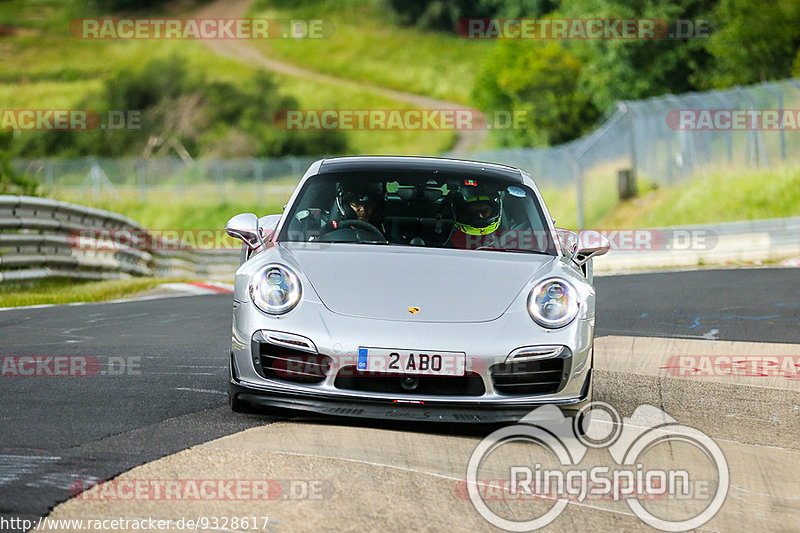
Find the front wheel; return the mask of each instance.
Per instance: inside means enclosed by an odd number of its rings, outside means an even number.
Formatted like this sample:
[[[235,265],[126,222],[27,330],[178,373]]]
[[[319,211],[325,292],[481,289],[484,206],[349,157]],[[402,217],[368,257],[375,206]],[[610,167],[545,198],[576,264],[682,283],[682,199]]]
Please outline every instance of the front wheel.
[[[228,393],[228,403],[230,408],[233,412],[242,413],[248,413],[251,409],[251,405],[247,402],[240,400],[233,395]]]

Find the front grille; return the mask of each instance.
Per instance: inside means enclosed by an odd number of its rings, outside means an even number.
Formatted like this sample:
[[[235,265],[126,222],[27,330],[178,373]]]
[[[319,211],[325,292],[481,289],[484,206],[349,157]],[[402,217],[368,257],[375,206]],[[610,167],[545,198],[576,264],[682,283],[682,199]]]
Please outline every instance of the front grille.
[[[253,347],[255,368],[258,374],[265,378],[279,380],[293,383],[310,384],[317,384],[323,382],[332,366],[332,358],[314,353],[254,340]]]
[[[482,396],[485,392],[483,381],[479,374],[469,373],[463,376],[441,376],[407,375],[361,372],[357,370],[355,366],[344,366],[338,373],[334,383],[335,387],[340,389],[379,393],[386,393],[402,395],[440,396]],[[415,377],[418,381],[416,387],[408,389],[403,387],[402,383],[403,377]]]
[[[495,391],[500,394],[519,395],[553,394],[557,392],[565,385],[569,375],[571,364],[571,353],[565,348],[560,356],[543,359],[505,363],[494,365],[489,368]]]

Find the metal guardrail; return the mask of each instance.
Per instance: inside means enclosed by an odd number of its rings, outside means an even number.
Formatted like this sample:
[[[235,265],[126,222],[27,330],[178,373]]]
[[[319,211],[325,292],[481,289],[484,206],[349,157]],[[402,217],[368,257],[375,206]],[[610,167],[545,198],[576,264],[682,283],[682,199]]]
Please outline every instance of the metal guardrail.
[[[636,269],[691,268],[706,265],[764,264],[800,257],[800,217],[780,218],[691,225],[635,230],[640,233],[652,233],[654,241],[658,242],[657,235],[664,235],[663,248],[649,250],[645,248],[638,250],[612,248],[611,253],[594,259],[595,273]]]
[[[190,277],[232,273],[239,261],[240,250],[204,252],[189,250],[172,251],[148,249],[88,247],[74,246],[74,233],[89,230],[128,230],[142,232],[147,231],[132,219],[116,213],[45,198],[0,195],[0,281],[31,280],[49,277],[63,277],[92,280],[125,278],[133,276]]]

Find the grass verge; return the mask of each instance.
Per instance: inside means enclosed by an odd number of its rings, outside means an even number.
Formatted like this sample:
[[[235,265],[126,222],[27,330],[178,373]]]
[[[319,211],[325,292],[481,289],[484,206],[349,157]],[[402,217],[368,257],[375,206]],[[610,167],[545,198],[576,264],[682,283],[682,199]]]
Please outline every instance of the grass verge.
[[[638,228],[710,223],[800,216],[800,167],[788,166],[772,170],[714,170],[677,186],[650,191],[639,198],[622,202],[598,221],[598,228]]]
[[[183,188],[168,187],[161,189],[149,189],[144,197],[136,187],[117,186],[113,195],[105,194],[98,198],[91,198],[78,189],[54,191],[47,195],[57,199],[123,214],[133,219],[146,229],[177,230],[200,229],[223,230],[227,221],[234,215],[245,212],[255,213],[259,216],[281,213],[298,180],[294,179],[289,185],[275,185],[273,189],[251,183],[241,184],[230,183],[221,188],[214,184],[203,183],[187,185]]]
[[[68,109],[77,107],[89,93],[97,92],[105,79],[120,69],[136,68],[148,60],[178,54],[190,64],[192,69],[204,73],[210,81],[224,81],[236,84],[247,82],[258,69],[254,65],[216,55],[200,42],[185,40],[83,40],[74,38],[69,31],[70,22],[76,19],[109,15],[98,11],[89,0],[39,0],[35,2],[8,0],[0,3],[0,23],[10,29],[11,35],[0,38],[0,100],[6,109]],[[406,109],[413,106],[376,95],[367,89],[361,90],[284,75],[274,74],[281,92],[297,98],[300,109],[354,108],[359,109]],[[445,151],[452,147],[456,136],[450,131],[346,131],[350,153],[385,154],[430,154]],[[164,6],[135,16],[191,17],[196,3],[178,3],[183,6],[180,11],[170,11]],[[285,40],[288,45],[303,45],[301,40]],[[337,76],[348,76],[346,71]]]
[[[434,32],[396,26],[392,13],[382,0],[311,0],[301,3],[288,2],[284,0],[262,0],[254,5],[248,15],[258,18],[321,20],[334,26],[333,34],[328,37],[315,39],[283,39],[263,40],[255,43],[271,56],[324,73],[445,100],[467,104],[476,72],[475,66],[484,52],[492,46],[492,41],[469,40],[458,38],[454,32]]]
[[[180,281],[175,279],[153,278],[135,278],[115,280],[91,281],[81,281],[59,278],[53,278],[28,282],[5,282],[0,284],[0,307],[12,307],[48,304],[63,304],[77,302],[93,302],[106,301],[126,297],[153,288],[162,283]]]

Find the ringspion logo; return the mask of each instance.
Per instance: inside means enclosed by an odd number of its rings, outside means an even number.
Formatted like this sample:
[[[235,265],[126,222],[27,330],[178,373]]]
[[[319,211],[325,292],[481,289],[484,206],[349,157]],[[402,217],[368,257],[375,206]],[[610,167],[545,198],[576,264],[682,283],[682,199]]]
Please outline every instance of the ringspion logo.
[[[730,482],[730,474],[726,457],[715,441],[697,429],[682,425],[662,410],[650,405],[639,406],[629,418],[623,418],[609,403],[593,402],[582,407],[573,419],[566,419],[558,407],[548,405],[534,409],[517,423],[494,431],[478,444],[469,458],[465,480],[456,485],[456,494],[462,494],[464,489],[477,512],[490,524],[508,531],[535,531],[556,521],[570,501],[605,500],[623,502],[637,518],[652,527],[664,531],[684,531],[701,527],[714,517],[725,502]],[[605,449],[613,462],[584,461],[588,451]],[[516,500],[526,505],[517,513],[508,513]],[[506,506],[486,505],[497,500],[509,501]],[[480,476],[482,467],[495,476]],[[507,477],[497,478],[500,472],[507,472]],[[697,461],[686,460],[690,456]]]

